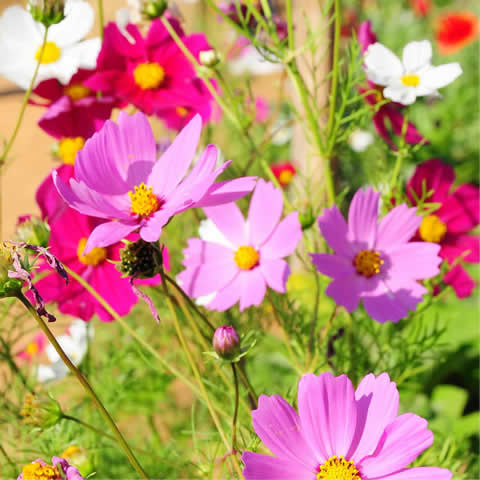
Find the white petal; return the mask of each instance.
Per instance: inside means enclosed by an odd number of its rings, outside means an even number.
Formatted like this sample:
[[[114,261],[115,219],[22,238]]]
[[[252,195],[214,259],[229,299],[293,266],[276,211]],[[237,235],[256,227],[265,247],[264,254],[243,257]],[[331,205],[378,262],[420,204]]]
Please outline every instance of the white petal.
[[[37,45],[42,43],[42,39],[45,27],[41,24],[34,21],[30,13],[18,6],[13,6],[6,9],[0,18],[0,38],[7,40],[12,44],[17,44],[17,46],[33,44]],[[1,58],[3,58],[3,52],[1,49],[0,52]]]
[[[79,68],[94,69],[96,65],[98,53],[100,52],[101,46],[101,39],[98,37],[78,43],[78,44],[65,48],[65,55],[75,57]]]
[[[37,368],[37,380],[42,383],[53,380],[56,378],[56,374],[52,367],[47,365],[39,364]]]
[[[234,75],[242,75],[246,74],[261,75],[267,75],[277,73],[282,71],[283,67],[281,63],[275,63],[265,60],[259,52],[252,45],[242,50],[241,56],[229,62],[229,70]]]
[[[433,91],[439,88],[441,88],[451,83],[462,74],[462,69],[459,63],[456,62],[433,67],[420,74],[420,85],[425,88],[431,89]]]
[[[389,49],[380,43],[377,42],[369,46],[364,56],[364,62],[368,79],[373,82],[380,85],[389,85],[392,79],[399,77],[403,74],[403,67],[399,58]]]
[[[81,0],[68,0],[65,6],[65,18],[60,22],[51,26],[48,33],[48,40],[56,43],[61,47],[74,44],[83,39],[89,32],[93,26],[94,18],[94,11],[90,4]]]
[[[202,240],[206,242],[211,242],[219,244],[235,251],[235,246],[230,242],[218,228],[211,219],[205,219],[200,222],[199,230],[199,235]]]
[[[384,97],[396,102],[400,103],[404,105],[409,105],[414,103],[417,95],[415,87],[410,87],[400,86],[394,85],[396,86],[389,86],[384,89],[383,92]]]
[[[427,40],[422,41],[416,41],[408,43],[403,50],[403,55],[402,59],[404,68],[407,73],[414,73],[430,65],[432,57],[432,48],[431,43]]]

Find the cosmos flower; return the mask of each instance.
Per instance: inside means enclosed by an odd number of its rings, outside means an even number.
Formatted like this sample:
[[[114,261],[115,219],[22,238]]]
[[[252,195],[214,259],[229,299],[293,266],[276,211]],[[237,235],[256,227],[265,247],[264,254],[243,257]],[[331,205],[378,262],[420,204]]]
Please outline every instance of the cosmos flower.
[[[364,64],[368,80],[385,87],[383,91],[383,96],[404,105],[413,104],[418,96],[439,95],[437,90],[453,82],[463,71],[457,62],[434,67],[431,63],[432,57],[432,48],[429,40],[409,42],[404,48],[401,60],[390,50],[382,44],[377,42],[369,46],[364,55]]]
[[[479,29],[479,19],[474,13],[468,12],[451,12],[443,15],[437,18],[435,27],[436,33],[436,40],[440,53],[444,55],[454,54],[467,45],[473,42],[478,37]]]
[[[172,110],[176,110],[182,127],[198,112],[205,123],[209,120],[212,107],[212,98],[205,85],[197,76],[189,61],[181,51],[160,20],[153,21],[145,38],[141,34],[137,26],[129,23],[125,28],[130,38],[126,37],[115,23],[109,23],[105,28],[102,49],[98,57],[96,74],[85,83],[92,90],[118,96],[122,101],[132,104],[147,115],[166,116],[170,118]],[[201,50],[212,50],[203,34],[185,35],[176,19],[170,18],[170,22],[192,54],[198,59]],[[172,125],[171,119],[168,125]]]
[[[68,480],[85,480],[76,467],[70,465],[65,459],[58,457],[52,457],[52,465],[48,464],[41,459],[37,459],[31,463],[24,466],[22,472],[17,478],[17,480],[39,480],[37,479],[59,480],[63,479]]]
[[[433,444],[433,433],[428,429],[426,420],[412,413],[398,415],[399,395],[395,382],[391,382],[387,372],[376,377],[372,374],[366,375],[355,390],[349,378],[345,374],[335,378],[329,371],[320,375],[308,374],[301,378],[298,388],[298,412],[279,395],[260,395],[257,409],[252,412],[253,426],[258,436],[274,456],[245,451],[242,456],[245,467],[243,471],[246,480],[312,480],[316,479],[367,480],[450,480],[452,476],[450,470],[434,467],[419,467],[407,468],[421,453]]]
[[[296,170],[292,163],[286,162],[281,163],[273,164],[272,163],[271,168],[272,172],[277,179],[280,185],[284,188],[289,185],[293,178],[296,174]]]
[[[67,84],[79,68],[94,68],[100,47],[100,38],[81,41],[92,28],[94,19],[93,9],[87,2],[80,0],[68,0],[65,5],[65,18],[58,23],[50,26],[47,36],[47,42],[41,58],[41,50],[45,28],[43,24],[34,20],[29,12],[19,6],[14,6],[7,8],[0,18],[0,74],[25,89],[29,86],[39,59],[41,64],[36,79],[36,85],[44,80],[54,78],[63,84]]]
[[[17,355],[19,358],[25,361],[30,362],[36,357],[40,355],[45,349],[47,342],[46,336],[42,333],[38,333],[26,347],[20,352]]]
[[[426,17],[429,13],[432,7],[432,3],[431,0],[411,0],[410,2],[413,10],[416,15],[420,17]]]
[[[355,129],[351,134],[348,139],[348,143],[351,148],[356,152],[364,152],[374,141],[373,135],[369,131],[361,129]]]
[[[297,212],[292,213],[280,222],[283,206],[283,197],[280,189],[274,188],[272,184],[259,179],[251,200],[247,222],[239,209],[234,203],[217,207],[206,208],[205,213],[218,229],[216,241],[206,241],[196,238],[189,239],[183,264],[187,268],[177,276],[183,289],[194,298],[211,294],[215,294],[206,305],[209,309],[223,311],[228,309],[238,302],[241,311],[252,305],[258,306],[264,299],[267,286],[279,292],[284,292],[290,269],[284,258],[292,253],[300,240],[302,234]]]
[[[422,220],[416,213],[416,208],[408,208],[406,204],[398,205],[378,222],[379,194],[369,188],[365,191],[358,190],[354,196],[349,211],[347,224],[337,206],[326,209],[318,219],[320,229],[328,245],[334,250],[334,254],[319,253],[311,254],[313,263],[321,273],[334,279],[327,288],[326,293],[349,312],[353,312],[362,300],[367,313],[378,322],[392,321],[396,322],[408,315],[408,311],[414,311],[427,289],[417,281],[432,277],[439,273],[439,265],[442,259],[437,255],[441,247],[431,243],[409,242],[420,225]]]
[[[480,192],[477,186],[470,184],[463,184],[454,189],[452,187],[455,181],[455,173],[452,167],[443,163],[440,159],[434,158],[417,166],[414,174],[407,185],[407,195],[412,204],[416,205],[420,198],[429,203],[436,203],[440,205],[438,209],[423,218],[415,239],[439,245],[440,249],[439,255],[447,260],[452,269],[444,276],[443,281],[453,287],[457,296],[463,298],[470,296],[476,284],[459,262],[480,263],[480,240],[478,236],[471,235],[468,233],[480,224]],[[426,192],[431,192],[430,196],[423,198]]]
[[[163,228],[173,216],[190,208],[210,206],[231,202],[249,193],[254,187],[255,177],[245,177],[223,182],[215,183],[215,179],[228,167],[230,161],[217,168],[217,148],[213,145],[207,146],[191,171],[187,173],[192,162],[201,132],[201,120],[199,115],[194,117],[157,161],[155,138],[146,116],[140,113],[130,116],[121,111],[116,124],[108,119],[102,129],[91,137],[79,152],[74,166],[75,178],[70,179],[69,186],[64,183],[57,173],[53,172],[54,183],[63,199],[73,208],[84,214],[110,220],[97,226],[88,237],[84,254],[88,254],[94,247],[103,248],[118,242],[137,229],[144,241],[153,242],[158,240]]]

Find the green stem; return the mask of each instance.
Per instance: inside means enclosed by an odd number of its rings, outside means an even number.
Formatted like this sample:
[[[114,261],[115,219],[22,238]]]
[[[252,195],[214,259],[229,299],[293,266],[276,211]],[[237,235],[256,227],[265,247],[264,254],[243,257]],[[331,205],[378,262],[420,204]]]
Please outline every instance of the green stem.
[[[47,337],[64,363],[74,375],[90,397],[108,425],[112,430],[116,440],[124,452],[130,462],[141,478],[149,480],[147,475],[137,460],[111,416],[105,408],[100,400],[86,379],[65,353],[53,334],[44,321],[38,314],[35,309],[30,303],[26,297],[20,294],[18,298],[37,322],[40,328]]]
[[[34,73],[24,97],[18,118],[12,134],[3,152],[0,157],[0,169],[5,162],[6,158],[12,147],[20,128],[23,119],[27,104],[33,90],[38,73],[47,40],[48,27],[45,27],[45,29],[41,48],[37,63],[35,68]]]
[[[0,443],[0,451],[3,455],[7,461],[14,469],[14,472],[17,468],[17,466],[12,460],[7,453],[3,446]]]
[[[88,429],[89,429],[97,434],[105,437],[116,442],[117,440],[115,437],[98,428],[83,421],[75,417],[71,416],[67,414],[63,414],[61,418],[72,421]]]
[[[98,4],[98,11],[99,23],[100,33],[100,37],[103,42],[104,32],[104,15],[103,0],[97,0]]]
[[[239,398],[239,388],[237,371],[235,363],[231,363],[232,370],[234,382],[235,392],[235,398],[234,411],[232,421],[232,450],[236,452],[237,442],[237,420],[238,416]]]
[[[258,397],[248,377],[245,366],[245,357],[238,363],[238,373],[242,382],[248,393],[250,404],[252,410],[257,408],[258,401]]]
[[[286,8],[287,22],[288,44],[289,51],[292,52],[294,49],[294,45],[293,24],[293,17],[292,4],[292,0],[286,0]]]

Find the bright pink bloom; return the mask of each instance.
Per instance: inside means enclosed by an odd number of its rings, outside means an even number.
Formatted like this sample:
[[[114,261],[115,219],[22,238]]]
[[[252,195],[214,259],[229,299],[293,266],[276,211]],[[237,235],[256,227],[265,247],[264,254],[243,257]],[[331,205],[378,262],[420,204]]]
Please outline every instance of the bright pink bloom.
[[[394,135],[398,137],[402,136],[402,129],[404,121],[404,116],[402,112],[403,106],[395,102],[389,102],[378,109],[374,114],[372,118],[373,123],[378,133],[387,143],[392,149],[396,150],[396,146],[391,137],[388,126],[390,124]],[[358,40],[362,49],[362,53],[365,53],[369,46],[377,41],[377,37],[371,28],[371,21],[365,21],[359,26],[358,33]],[[408,124],[405,136],[405,141],[410,144],[417,144],[423,141],[428,144],[412,123],[408,121]],[[378,86],[369,81],[369,89],[376,89],[376,92],[364,96],[366,102],[372,105],[374,105],[384,100],[383,95],[383,87]],[[360,89],[361,93],[366,93],[367,89]]]
[[[362,300],[367,313],[378,322],[392,321],[396,322],[408,315],[408,311],[414,311],[427,290],[416,281],[432,277],[439,273],[439,265],[442,259],[437,255],[441,247],[431,243],[409,242],[420,225],[423,218],[416,214],[416,208],[410,208],[405,204],[398,205],[378,222],[379,195],[370,188],[365,191],[358,190],[354,196],[348,214],[348,226],[336,205],[326,210],[318,219],[320,229],[328,245],[334,250],[334,254],[319,253],[310,255],[318,271],[334,279],[327,288],[326,293],[350,312],[354,311]]]
[[[264,122],[268,119],[269,115],[269,105],[267,100],[262,97],[257,97],[255,101],[255,121],[259,123],[263,123]]]
[[[47,133],[55,138],[60,139],[68,137],[81,137],[85,140],[102,127],[105,121],[110,118],[113,109],[122,105],[115,97],[108,95],[99,96],[85,85],[86,81],[95,74],[94,70],[80,69],[72,78],[67,85],[62,85],[57,79],[52,79],[41,82],[35,89],[33,93],[49,101],[45,103],[33,102],[38,105],[46,106],[48,109],[38,122],[40,127]]]
[[[52,463],[53,467],[45,462],[41,459],[37,459],[30,464],[28,464],[24,467],[22,472],[17,478],[17,480],[23,480],[24,475],[29,478],[52,478],[63,478],[66,480],[86,480],[80,473],[77,468],[71,465],[63,458],[54,456],[52,459]],[[52,469],[56,469],[57,477],[51,477],[52,473]],[[48,469],[45,473],[44,466]]]
[[[455,180],[455,173],[452,167],[435,158],[423,163],[417,167],[407,186],[407,194],[413,205],[417,205],[417,199],[421,199],[424,193],[431,191],[431,195],[424,200],[428,203],[440,203],[439,209],[423,219],[416,239],[436,243],[441,247],[439,254],[442,258],[446,259],[450,265],[455,265],[442,280],[453,287],[458,297],[462,298],[471,296],[475,283],[458,261],[460,260],[472,263],[480,263],[480,246],[479,237],[467,234],[480,223],[480,192],[477,186],[470,184],[464,184],[451,191]]]
[[[272,172],[277,179],[279,183],[283,188],[289,185],[293,178],[296,174],[296,170],[292,163],[287,162],[282,163],[272,164],[271,167]]]
[[[166,117],[168,125],[178,127],[172,123],[171,112],[177,108],[185,110],[184,120],[178,122],[180,127],[196,113],[200,114],[205,123],[210,119],[212,98],[203,81],[197,77],[195,71],[159,19],[152,22],[147,35],[143,38],[137,26],[129,23],[125,28],[135,43],[132,43],[125,37],[115,23],[110,23],[105,27],[102,48],[98,57],[96,74],[88,80],[87,85],[94,90],[117,96],[123,101],[130,103],[148,115],[156,114],[161,117]],[[185,35],[176,19],[171,18],[170,22],[193,55],[198,59],[200,51],[211,49],[204,34]]]
[[[284,292],[290,271],[288,264],[283,258],[291,254],[300,240],[302,233],[297,212],[292,213],[280,222],[283,206],[283,197],[280,189],[274,188],[272,184],[259,179],[251,199],[247,222],[235,204],[206,208],[205,213],[218,229],[217,236],[213,241],[205,241],[195,238],[189,239],[183,263],[186,268],[178,277],[185,291],[194,298],[214,294],[213,299],[206,304],[208,308],[220,311],[227,310],[239,301],[241,311],[252,305],[258,306],[264,299],[267,285],[278,292]]]
[[[372,374],[366,375],[355,390],[346,374],[335,378],[329,371],[320,375],[308,374],[301,378],[298,389],[298,412],[279,395],[260,396],[257,410],[252,411],[253,426],[258,436],[275,456],[271,456],[245,451],[242,456],[245,467],[243,471],[246,480],[308,480],[337,478],[344,480],[450,480],[452,476],[450,470],[434,467],[405,468],[433,443],[433,434],[427,427],[427,420],[412,413],[398,415],[399,395],[395,382],[391,382],[387,372],[376,377]]]
[[[214,145],[208,145],[192,169],[187,173],[193,160],[201,132],[201,120],[199,114],[194,117],[157,161],[155,139],[147,117],[141,113],[130,116],[120,111],[117,124],[109,120],[102,129],[91,137],[78,153],[74,166],[75,178],[70,179],[69,188],[55,171],[52,172],[55,184],[60,194],[69,205],[83,214],[111,220],[96,227],[88,238],[85,254],[95,247],[106,247],[119,241],[133,231],[139,230],[140,236],[147,242],[158,241],[163,228],[174,215],[190,208],[211,206],[231,202],[246,195],[254,188],[255,177],[244,177],[229,181],[214,183],[216,178],[228,167],[230,161],[216,169],[217,149]]]
[[[85,243],[94,228],[102,222],[95,218],[85,216],[72,209],[66,209],[51,225],[51,234],[49,242],[49,251],[58,257],[60,261],[85,279],[116,311],[120,315],[126,315],[139,300],[132,290],[128,278],[121,278],[121,274],[109,260],[119,261],[120,257],[119,252],[124,243],[116,243],[106,248],[94,248],[87,255],[83,254]],[[39,280],[36,285],[46,302],[57,302],[59,311],[89,321],[95,313],[104,321],[110,321],[114,319],[91,294],[84,289],[74,278],[70,278],[68,285],[57,275],[49,275]],[[138,281],[138,283],[156,284],[160,281],[158,276],[148,281]],[[47,270],[47,265],[41,265],[38,271]]]
[[[47,340],[46,336],[42,333],[38,333],[33,339],[24,349],[16,355],[23,360],[30,362],[34,359],[33,358],[41,354],[44,350],[47,344]]]

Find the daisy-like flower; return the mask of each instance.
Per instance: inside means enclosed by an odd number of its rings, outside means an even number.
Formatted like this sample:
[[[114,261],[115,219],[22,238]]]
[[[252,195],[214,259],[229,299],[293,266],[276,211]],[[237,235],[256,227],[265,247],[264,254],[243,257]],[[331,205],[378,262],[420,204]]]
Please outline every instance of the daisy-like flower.
[[[214,183],[216,178],[228,167],[230,161],[217,168],[217,148],[213,145],[207,146],[191,171],[187,172],[193,160],[200,137],[202,123],[199,115],[194,117],[157,161],[155,139],[147,117],[141,113],[130,116],[122,111],[118,118],[118,125],[109,119],[102,129],[91,137],[79,152],[74,166],[75,178],[70,180],[69,188],[54,170],[53,174],[54,182],[60,194],[69,205],[83,214],[111,220],[96,227],[87,239],[84,254],[88,254],[94,247],[102,248],[116,243],[133,231],[139,230],[140,235],[147,243],[159,240],[162,229],[174,215],[190,208],[210,206],[231,202],[246,195],[254,188],[255,177],[244,177],[229,181]]]
[[[408,311],[414,311],[427,289],[417,281],[432,277],[439,273],[439,265],[442,259],[437,255],[441,247],[433,243],[409,242],[422,222],[422,217],[416,214],[416,208],[410,208],[405,204],[398,205],[378,222],[379,194],[369,187],[366,191],[358,190],[354,196],[349,210],[348,225],[336,205],[328,209],[318,218],[319,227],[328,245],[334,250],[335,254],[317,253],[311,254],[313,263],[321,273],[334,279],[325,290],[327,294],[350,312],[354,311],[362,300],[367,313],[378,322],[392,321],[396,322],[408,315]]]
[[[283,208],[283,197],[280,189],[276,189],[271,183],[259,180],[251,199],[247,221],[245,221],[239,208],[233,203],[223,206],[206,208],[205,213],[218,229],[214,237],[217,241],[205,241],[195,238],[189,239],[183,264],[187,268],[177,276],[183,289],[194,298],[213,294],[206,305],[209,309],[225,311],[239,301],[241,311],[253,305],[257,306],[263,301],[267,286],[278,292],[284,292],[290,269],[284,258],[292,253],[300,240],[302,234],[297,212],[292,213],[280,221]]]
[[[359,480],[450,480],[453,474],[447,469],[433,467],[421,467],[407,468],[421,453],[433,444],[433,433],[428,429],[426,420],[412,413],[398,414],[399,394],[395,383],[391,381],[386,372],[376,377],[372,374],[366,375],[355,390],[346,374],[335,378],[329,371],[320,375],[308,374],[301,378],[298,388],[298,412],[280,396],[260,396],[257,409],[252,412],[253,428],[264,444],[276,456],[271,456],[245,451],[242,456],[245,467],[243,471],[246,480],[320,480],[324,479]]]
[[[30,362],[36,357],[40,355],[45,349],[47,342],[46,336],[42,333],[38,333],[26,347],[22,351],[17,354],[18,357],[25,361]]]
[[[470,231],[480,224],[480,192],[477,186],[470,184],[462,184],[452,191],[452,187],[455,181],[455,173],[452,167],[435,158],[423,163],[417,167],[407,186],[407,195],[412,204],[416,205],[418,200],[423,198],[425,193],[432,192],[424,201],[430,203],[436,203],[441,206],[431,214],[423,218],[415,239],[439,245],[440,249],[439,255],[448,261],[449,265],[453,267],[444,277],[443,281],[453,287],[458,298],[464,298],[471,295],[475,285],[474,281],[459,262],[480,263],[480,240],[478,236],[470,235]]]
[[[272,172],[277,179],[280,185],[284,188],[288,186],[291,182],[293,178],[296,174],[296,170],[294,166],[289,162],[280,163],[272,164],[271,167]]]
[[[37,459],[31,463],[24,466],[22,472],[17,478],[17,480],[63,480],[61,479],[70,480],[85,480],[76,467],[70,465],[64,458],[57,457],[53,456],[52,459],[52,465],[48,464],[41,459]]]
[[[474,13],[468,12],[453,12],[442,15],[437,19],[435,28],[436,32],[436,40],[440,53],[444,55],[454,54],[477,39],[479,31],[479,19]]]
[[[92,28],[94,19],[93,9],[87,2],[80,0],[68,0],[65,5],[65,18],[58,23],[50,26],[47,36],[47,42],[42,56],[42,45],[45,29],[44,25],[34,20],[29,12],[18,6],[9,7],[0,18],[0,74],[23,88],[28,88],[39,60],[40,64],[36,80],[36,85],[44,80],[52,78],[58,79],[62,84],[67,84],[79,68],[95,68],[96,60],[100,47],[100,38],[81,41]]]
[[[377,85],[384,86],[383,95],[387,98],[404,105],[409,105],[415,102],[416,97],[430,95],[439,95],[437,90],[453,82],[463,71],[457,62],[434,67],[431,63],[432,57],[432,50],[431,43],[427,40],[410,42],[403,48],[402,61],[389,49],[379,42],[369,46],[364,56],[364,62],[367,78]]]

